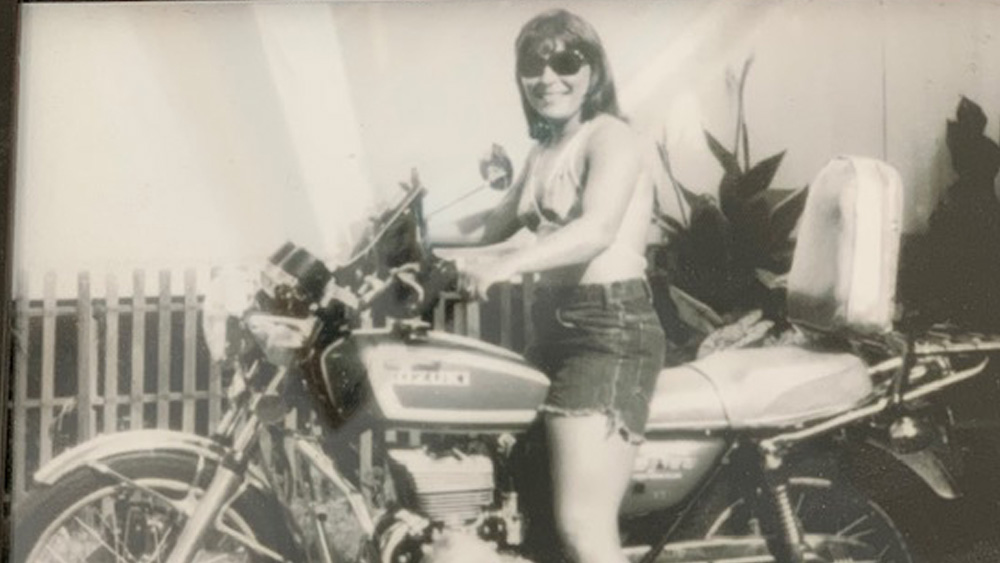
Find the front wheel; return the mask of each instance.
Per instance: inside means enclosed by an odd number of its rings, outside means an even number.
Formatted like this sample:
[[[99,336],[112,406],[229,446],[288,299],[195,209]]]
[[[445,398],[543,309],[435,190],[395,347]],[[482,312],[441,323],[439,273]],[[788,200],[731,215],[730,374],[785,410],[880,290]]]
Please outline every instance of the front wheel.
[[[793,477],[787,482],[792,511],[798,519],[807,543],[817,548],[818,560],[840,563],[914,563],[901,533],[884,510],[867,497],[852,487],[829,479],[817,477]],[[710,526],[706,535],[707,539],[754,536],[761,535],[761,526],[744,500],[739,500],[722,511]]]
[[[172,546],[184,523],[186,509],[197,501],[207,481],[206,460],[187,455],[167,454],[129,454],[104,461],[111,473],[84,466],[77,469],[53,485],[30,493],[23,506],[16,508],[12,551],[14,563],[161,563],[167,560]],[[207,533],[195,562],[246,563],[274,560],[267,553],[278,553],[291,545],[288,534],[275,524],[275,502],[254,489],[246,489],[221,517],[222,526]]]

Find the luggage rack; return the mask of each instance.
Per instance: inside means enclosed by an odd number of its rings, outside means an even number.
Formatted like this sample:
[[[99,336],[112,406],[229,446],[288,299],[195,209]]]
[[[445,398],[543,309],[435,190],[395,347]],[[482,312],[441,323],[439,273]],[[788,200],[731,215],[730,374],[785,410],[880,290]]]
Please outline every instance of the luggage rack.
[[[1000,334],[989,334],[961,331],[950,331],[945,327],[933,327],[915,340],[913,346],[913,353],[919,356],[929,355],[1000,352]]]

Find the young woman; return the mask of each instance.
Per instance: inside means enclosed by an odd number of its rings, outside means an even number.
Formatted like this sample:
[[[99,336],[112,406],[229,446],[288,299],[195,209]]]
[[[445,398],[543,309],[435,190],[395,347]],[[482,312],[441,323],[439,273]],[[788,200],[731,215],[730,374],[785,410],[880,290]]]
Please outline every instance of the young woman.
[[[562,9],[543,13],[526,24],[516,41],[517,81],[531,137],[536,140],[520,178],[488,219],[483,242],[500,243],[525,226],[537,233],[537,243],[465,268],[462,285],[470,294],[484,298],[491,285],[521,274],[538,273],[540,281],[532,314],[536,335],[527,356],[553,380],[543,409],[550,450],[556,524],[566,552],[577,563],[625,563],[617,528],[617,513],[628,483],[637,444],[641,442],[650,400],[663,359],[665,342],[645,278],[644,248],[653,202],[652,185],[642,172],[639,144],[618,109],[614,85],[602,44],[593,28],[581,18]]]

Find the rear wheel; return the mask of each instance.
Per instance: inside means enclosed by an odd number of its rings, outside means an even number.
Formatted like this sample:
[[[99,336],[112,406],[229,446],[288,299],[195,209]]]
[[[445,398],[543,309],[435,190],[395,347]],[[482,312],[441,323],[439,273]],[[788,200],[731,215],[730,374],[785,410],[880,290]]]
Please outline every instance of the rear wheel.
[[[17,563],[159,563],[166,560],[185,520],[185,510],[196,503],[211,472],[205,470],[204,459],[178,454],[132,454],[103,462],[118,476],[103,474],[90,467],[81,467],[51,486],[31,492],[24,505],[15,509],[16,526],[13,537],[13,560]],[[268,550],[277,553],[291,545],[288,535],[275,521],[275,502],[253,489],[247,489],[222,515],[222,526],[207,532],[202,548],[195,558],[195,562],[244,563],[273,560],[264,554]]]
[[[813,477],[795,477],[789,480],[788,490],[792,509],[806,537],[806,542],[816,548],[819,560],[838,563],[912,563],[912,559],[904,539],[888,515],[875,503],[852,487],[825,478]],[[720,513],[708,530],[706,539],[733,537],[761,536],[761,526],[744,500],[732,504]]]

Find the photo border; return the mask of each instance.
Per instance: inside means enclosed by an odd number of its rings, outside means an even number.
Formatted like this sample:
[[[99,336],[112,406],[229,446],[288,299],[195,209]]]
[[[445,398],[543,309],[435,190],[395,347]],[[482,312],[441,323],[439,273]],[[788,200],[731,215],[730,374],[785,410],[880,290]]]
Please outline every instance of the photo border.
[[[8,447],[12,425],[10,403],[12,399],[12,343],[11,324],[13,264],[11,258],[13,253],[15,188],[15,175],[18,99],[18,62],[20,31],[20,2],[16,0],[1,3],[0,12],[0,179],[0,205],[3,227],[0,237],[0,292],[4,297],[0,306],[0,396],[0,461],[0,482],[9,491],[10,468],[10,448]],[[0,554],[5,560],[8,549],[12,520],[10,516],[11,500],[5,497],[0,506]]]
[[[0,289],[5,297],[0,305],[0,375],[0,424],[3,430],[0,435],[0,479],[7,491],[11,489],[11,442],[13,387],[13,348],[12,321],[13,303],[12,299],[14,265],[11,259],[14,247],[16,190],[15,186],[17,137],[19,49],[20,45],[21,3],[43,4],[64,2],[29,0],[12,0],[2,3],[0,10],[0,111],[0,176],[4,180],[0,189],[0,208],[4,227],[0,236]],[[4,559],[9,547],[13,520],[11,516],[12,500],[6,496],[0,504],[0,559]],[[334,4],[448,4],[456,0],[324,0]],[[116,0],[68,0],[64,3],[111,3]],[[204,3],[213,0],[151,0],[163,2]],[[585,0],[565,0],[568,5]],[[987,0],[984,4],[997,4],[999,0]],[[924,2],[928,7],[934,3]]]

